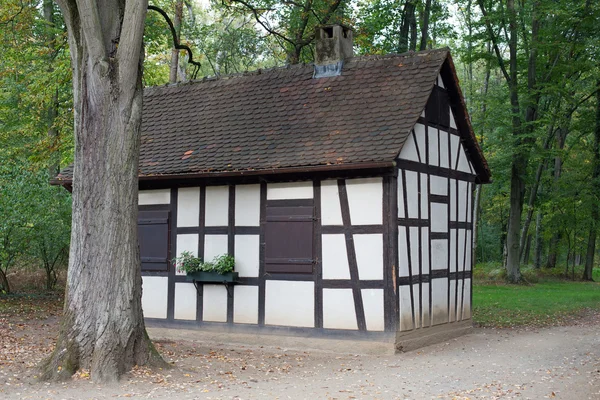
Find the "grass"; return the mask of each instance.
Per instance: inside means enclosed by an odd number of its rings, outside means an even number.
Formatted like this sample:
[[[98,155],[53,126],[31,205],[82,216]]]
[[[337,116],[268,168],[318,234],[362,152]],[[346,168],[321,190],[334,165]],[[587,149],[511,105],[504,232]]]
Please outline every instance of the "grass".
[[[576,282],[551,277],[545,278],[541,277],[537,283],[528,285],[511,285],[503,283],[482,283],[475,281],[473,289],[473,318],[476,324],[487,327],[539,327],[565,324],[589,310],[600,312],[600,282]]]

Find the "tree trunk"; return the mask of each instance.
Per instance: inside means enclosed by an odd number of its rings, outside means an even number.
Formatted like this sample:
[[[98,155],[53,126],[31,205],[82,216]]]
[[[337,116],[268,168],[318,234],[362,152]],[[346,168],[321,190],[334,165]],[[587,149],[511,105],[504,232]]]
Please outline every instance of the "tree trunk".
[[[411,25],[415,19],[415,0],[407,0],[404,6],[404,9],[402,14],[402,18],[399,35],[398,48],[397,52],[401,53],[405,52],[409,50],[409,36]]]
[[[75,160],[74,164],[72,232],[64,312],[55,350],[42,364],[42,379],[53,380],[67,379],[80,368],[90,369],[94,382],[114,381],[133,366],[161,361],[146,333],[141,306],[141,278],[137,231],[138,168],[142,101],[142,69],[143,53],[142,40],[147,1],[110,1],[100,4],[92,0],[58,0],[68,31],[73,70],[75,117]]]
[[[173,84],[177,83],[178,79],[179,61],[179,50],[174,47],[172,50],[171,62],[170,67],[170,74],[169,83]],[[176,0],[175,10],[175,14],[173,23],[176,35],[178,41],[180,41],[181,26],[183,13],[183,0]]]
[[[542,255],[543,239],[541,233],[542,225],[541,227],[542,216],[539,210],[536,217],[536,224],[535,247],[534,268],[539,269],[541,268],[542,259]]]
[[[428,38],[429,22],[431,6],[431,0],[426,0],[423,18],[423,22],[421,30],[421,35],[420,50],[422,51],[427,49]]]
[[[10,286],[5,273],[3,269],[1,267],[0,270],[0,292],[2,291],[6,293],[10,293]]]
[[[590,281],[593,280],[593,270],[595,251],[595,247],[597,228],[600,221],[600,212],[598,204],[600,197],[600,79],[597,83],[596,100],[596,122],[594,136],[594,164],[592,184],[593,200],[591,218],[592,219],[589,234],[585,266],[582,279]]]

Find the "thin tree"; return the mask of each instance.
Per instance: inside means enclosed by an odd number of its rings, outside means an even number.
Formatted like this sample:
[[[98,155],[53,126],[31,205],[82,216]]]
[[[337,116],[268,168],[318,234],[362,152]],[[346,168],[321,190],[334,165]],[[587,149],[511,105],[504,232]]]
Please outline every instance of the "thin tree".
[[[138,169],[142,102],[142,71],[143,51],[142,40],[148,0],[57,0],[67,26],[73,72],[75,151],[73,182],[73,208],[71,244],[64,313],[55,350],[42,364],[42,378],[50,380],[67,379],[80,368],[90,369],[93,381],[114,381],[133,366],[163,362],[146,334],[141,305],[141,276],[137,232]]]

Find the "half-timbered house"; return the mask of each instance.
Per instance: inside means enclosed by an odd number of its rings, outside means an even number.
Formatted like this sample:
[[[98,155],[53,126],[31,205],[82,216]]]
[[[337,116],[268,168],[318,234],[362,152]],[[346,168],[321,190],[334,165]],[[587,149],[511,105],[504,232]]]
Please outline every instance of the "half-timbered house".
[[[383,56],[352,57],[351,32],[340,26],[320,28],[316,66],[300,65],[145,89],[140,164],[139,220],[143,283],[143,307],[148,323],[174,326],[307,335],[365,338],[395,342],[398,349],[407,349],[423,338],[434,340],[463,332],[471,323],[473,196],[475,184],[489,182],[490,172],[471,127],[450,53],[447,49]],[[234,255],[239,279],[234,285],[191,283],[175,269],[172,260],[184,250],[209,260],[220,254]],[[54,182],[70,186],[72,172],[67,168]]]

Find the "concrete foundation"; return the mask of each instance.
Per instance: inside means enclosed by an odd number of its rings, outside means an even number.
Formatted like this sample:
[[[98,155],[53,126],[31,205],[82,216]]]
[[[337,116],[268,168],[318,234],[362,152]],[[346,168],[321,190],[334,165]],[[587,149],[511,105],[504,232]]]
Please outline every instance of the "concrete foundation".
[[[410,351],[427,346],[453,339],[472,332],[473,328],[471,319],[459,322],[439,325],[431,327],[402,332],[397,332],[396,338],[395,349],[397,353]]]

